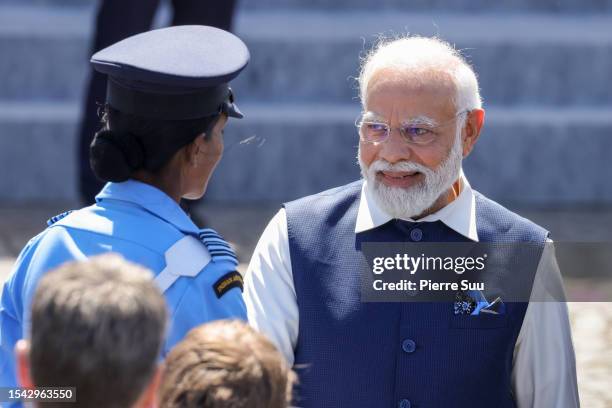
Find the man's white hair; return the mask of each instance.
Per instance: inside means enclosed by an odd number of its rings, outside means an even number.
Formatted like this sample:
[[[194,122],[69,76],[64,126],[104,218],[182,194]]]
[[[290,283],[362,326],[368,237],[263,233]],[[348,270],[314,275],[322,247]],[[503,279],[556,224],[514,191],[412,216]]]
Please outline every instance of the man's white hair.
[[[374,74],[379,70],[393,68],[413,73],[430,72],[439,72],[449,74],[456,88],[456,94],[453,101],[458,112],[482,107],[482,103],[476,74],[460,52],[447,42],[435,37],[406,36],[401,38],[381,39],[363,59],[358,80],[362,105],[366,107],[366,100],[368,84]]]

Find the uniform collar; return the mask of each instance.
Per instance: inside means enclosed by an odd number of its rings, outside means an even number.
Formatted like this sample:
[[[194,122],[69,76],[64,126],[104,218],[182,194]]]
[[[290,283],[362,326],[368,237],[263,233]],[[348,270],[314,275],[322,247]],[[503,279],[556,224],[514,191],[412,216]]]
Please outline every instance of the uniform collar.
[[[199,230],[198,228],[180,206],[164,192],[148,184],[133,180],[129,180],[121,183],[108,182],[96,197],[96,202],[100,203],[106,200],[115,200],[130,203],[140,207],[158,217],[170,223],[183,232],[197,234]]]
[[[406,221],[415,222],[428,222],[441,221],[451,229],[475,242],[479,241],[476,225],[475,204],[475,196],[467,179],[462,170],[460,174],[461,191],[457,198],[447,205],[435,213],[429,215],[420,219],[406,219]],[[364,181],[362,187],[360,201],[355,229],[356,234],[362,232],[376,228],[392,220],[392,217],[383,211],[378,205],[373,197],[366,181]]]

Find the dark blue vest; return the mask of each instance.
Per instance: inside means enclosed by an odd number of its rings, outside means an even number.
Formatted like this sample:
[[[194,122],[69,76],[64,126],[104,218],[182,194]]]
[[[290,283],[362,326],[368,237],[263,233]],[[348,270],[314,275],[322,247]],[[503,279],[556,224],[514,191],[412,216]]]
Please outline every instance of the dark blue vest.
[[[362,242],[404,242],[414,240],[429,242],[451,242],[468,240],[440,222],[409,223],[394,220],[375,229],[358,234],[354,232],[360,197],[361,181],[285,204],[293,276],[299,310],[299,334],[295,351],[295,368],[300,378],[295,404],[301,407],[388,407],[413,408],[436,407],[515,407],[511,389],[511,373],[514,347],[526,309],[526,303],[507,303],[504,315],[457,316],[452,313],[452,303],[364,303],[360,301],[360,269],[364,258],[359,248]],[[542,247],[548,235],[545,230],[476,193],[476,214],[478,235],[481,242],[533,242]]]

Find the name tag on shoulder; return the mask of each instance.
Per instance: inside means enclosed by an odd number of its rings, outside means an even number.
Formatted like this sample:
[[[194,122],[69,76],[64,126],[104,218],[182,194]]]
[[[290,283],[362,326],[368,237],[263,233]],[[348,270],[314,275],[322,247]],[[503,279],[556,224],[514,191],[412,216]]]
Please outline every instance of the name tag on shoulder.
[[[221,277],[213,284],[213,288],[217,297],[220,298],[231,289],[236,287],[240,288],[241,292],[243,291],[243,279],[240,273],[236,271],[233,271],[226,274]]]

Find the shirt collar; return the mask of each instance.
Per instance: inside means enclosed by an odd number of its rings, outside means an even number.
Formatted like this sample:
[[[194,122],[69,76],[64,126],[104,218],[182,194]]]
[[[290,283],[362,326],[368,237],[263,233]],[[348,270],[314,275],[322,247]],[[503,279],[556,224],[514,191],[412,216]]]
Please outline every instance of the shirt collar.
[[[417,220],[413,219],[406,219],[406,221],[417,222],[429,222],[440,221],[453,230],[475,242],[479,241],[476,225],[475,202],[475,195],[469,183],[461,169],[460,177],[461,191],[457,198],[437,212]],[[378,205],[373,197],[366,181],[364,181],[362,187],[360,201],[355,229],[356,234],[362,232],[376,228],[392,220],[392,217],[383,211]]]
[[[199,230],[198,228],[180,206],[164,192],[148,184],[133,180],[129,180],[121,183],[108,182],[96,197],[96,202],[100,203],[106,200],[115,200],[127,202],[138,206],[173,225],[180,230],[186,233],[192,233],[197,234]]]

